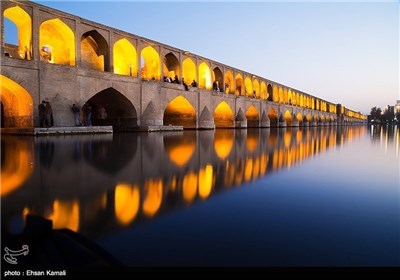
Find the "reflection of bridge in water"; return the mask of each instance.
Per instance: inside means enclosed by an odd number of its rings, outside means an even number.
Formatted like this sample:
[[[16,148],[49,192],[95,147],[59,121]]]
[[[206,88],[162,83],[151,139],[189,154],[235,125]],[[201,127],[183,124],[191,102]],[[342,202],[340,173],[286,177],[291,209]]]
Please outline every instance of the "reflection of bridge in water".
[[[17,29],[18,46],[3,42],[1,52],[0,89],[3,127],[14,127],[39,126],[38,104],[48,97],[54,112],[55,126],[74,126],[74,119],[70,109],[73,102],[80,106],[87,102],[93,107],[93,124],[119,126],[180,125],[187,128],[241,127],[300,126],[332,125],[365,122],[366,116],[335,103],[221,63],[157,42],[118,30],[31,2],[15,1],[1,1],[2,27],[6,20]],[[199,85],[185,90],[181,83],[172,83],[165,79],[176,77],[179,82],[184,79],[188,85],[195,79]],[[10,30],[1,28],[1,38],[8,38]]]
[[[3,229],[9,229],[19,221],[23,222],[23,216],[28,213],[33,213],[52,219],[56,228],[69,228],[89,236],[94,236],[145,221],[163,213],[198,202],[203,201],[216,194],[254,181],[279,171],[288,169],[331,148],[342,145],[346,142],[365,133],[366,127],[335,127],[313,128],[194,131],[167,133],[133,134],[116,134],[112,136],[93,136],[37,138],[2,137],[2,223]]]

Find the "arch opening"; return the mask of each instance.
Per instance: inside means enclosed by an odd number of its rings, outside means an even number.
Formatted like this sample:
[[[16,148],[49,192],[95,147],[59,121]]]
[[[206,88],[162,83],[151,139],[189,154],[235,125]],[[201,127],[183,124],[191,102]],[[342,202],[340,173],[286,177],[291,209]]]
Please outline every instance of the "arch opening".
[[[229,70],[225,72],[224,83],[225,89],[225,93],[235,94],[235,81],[232,72]]]
[[[116,74],[137,77],[137,55],[135,47],[126,39],[124,38],[119,40],[114,44],[113,49],[113,53],[114,73]]]
[[[292,117],[291,113],[287,110],[286,110],[283,115],[283,117],[286,123],[286,126],[292,126]]]
[[[260,98],[260,85],[257,79],[254,79],[253,82],[253,97],[258,98]]]
[[[223,100],[216,108],[213,115],[214,117],[214,123],[216,128],[218,128],[225,127],[225,128],[229,127],[233,128],[234,126],[234,116],[233,112],[228,104],[224,101]]]
[[[153,47],[149,46],[146,46],[141,52],[141,76],[143,79],[150,80],[160,80],[160,58],[158,53]]]
[[[218,68],[220,67],[215,67],[213,70],[213,90],[216,91],[224,92],[223,85],[224,87],[223,79],[224,81],[222,71]]]
[[[237,74],[235,78],[236,87],[235,94],[240,96],[243,95],[243,79],[241,75],[239,74]]]
[[[259,127],[259,115],[258,111],[255,107],[254,105],[251,105],[246,112],[245,117],[246,115],[247,121],[247,127]]]
[[[246,97],[253,97],[253,89],[251,79],[248,77],[246,77],[245,80],[245,89]]]
[[[272,84],[268,84],[267,88],[267,92],[268,96],[267,95],[267,100],[272,102],[273,100],[273,89],[271,85]]]
[[[86,103],[91,106],[92,118],[92,125],[111,125],[114,127],[133,127],[137,126],[137,113],[135,108],[131,102],[122,94],[114,88],[109,88],[101,91],[89,99]],[[85,117],[83,114],[83,120]]]
[[[75,66],[75,37],[73,32],[64,22],[57,18],[43,22],[40,26],[39,36],[40,56],[41,60],[51,63]]]
[[[172,53],[168,53],[164,58],[163,71],[163,76],[166,77],[170,78],[172,82],[174,80],[175,76],[177,76],[179,81],[181,75],[180,72],[180,65],[179,61],[176,56]]]
[[[194,62],[193,62],[191,58],[187,58],[183,61],[182,65],[183,71],[183,79],[186,84],[189,85],[191,84],[193,80],[196,80],[197,75],[196,66]]]
[[[199,88],[201,88],[208,89],[208,90],[212,89],[211,74],[209,67],[205,62],[202,62],[199,66]]]
[[[108,44],[104,37],[100,33],[95,30],[86,32],[82,35],[81,40],[81,63],[82,67],[94,70],[103,71],[109,71],[109,61]]]
[[[267,99],[267,87],[265,82],[263,82],[265,81],[261,82],[260,89],[260,98],[264,100]]]
[[[273,109],[275,108],[271,108],[268,112],[268,116],[270,120],[270,126],[273,127],[277,127],[278,125],[278,117],[277,112]]]
[[[182,96],[178,96],[171,101],[167,106],[164,113],[163,121],[164,125],[181,125],[185,128],[196,128],[196,112],[194,108],[188,100]]]

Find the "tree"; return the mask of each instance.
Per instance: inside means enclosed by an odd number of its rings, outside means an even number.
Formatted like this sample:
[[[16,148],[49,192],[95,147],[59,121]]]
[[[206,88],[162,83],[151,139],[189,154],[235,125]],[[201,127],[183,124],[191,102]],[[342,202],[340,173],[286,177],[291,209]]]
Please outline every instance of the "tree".
[[[384,113],[383,114],[383,121],[386,122],[392,122],[394,118],[394,112],[387,109],[386,109]]]
[[[396,120],[399,121],[400,121],[400,111],[397,111],[395,115]]]
[[[376,107],[371,108],[371,113],[370,111],[371,119],[376,121],[381,120],[382,120],[382,112],[381,108],[374,106]]]

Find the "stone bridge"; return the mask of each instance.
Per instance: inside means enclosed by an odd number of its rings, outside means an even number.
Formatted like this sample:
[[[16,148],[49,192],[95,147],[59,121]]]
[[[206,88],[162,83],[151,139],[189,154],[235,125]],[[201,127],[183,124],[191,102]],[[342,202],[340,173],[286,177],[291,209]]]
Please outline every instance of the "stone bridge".
[[[55,126],[74,126],[74,120],[71,108],[73,102],[81,107],[86,103],[92,105],[92,125],[110,125],[122,127],[180,125],[185,128],[210,129],[221,127],[243,128],[248,127],[337,125],[352,123],[365,123],[366,116],[336,104],[258,76],[167,45],[134,35],[34,3],[18,1],[1,1],[2,20],[1,69],[0,74],[2,127],[20,127],[39,126],[38,107],[41,101],[47,99],[52,105]],[[11,31],[8,27],[13,24],[18,34],[18,45],[5,41]],[[197,85],[191,86],[191,81],[196,81]],[[183,81],[188,85],[186,90]]]

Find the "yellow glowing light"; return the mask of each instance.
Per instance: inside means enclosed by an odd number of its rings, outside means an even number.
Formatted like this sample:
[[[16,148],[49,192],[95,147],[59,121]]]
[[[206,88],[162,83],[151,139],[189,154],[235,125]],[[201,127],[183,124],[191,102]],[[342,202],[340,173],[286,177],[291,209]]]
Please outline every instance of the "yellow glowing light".
[[[169,157],[172,162],[179,167],[182,167],[186,165],[186,164],[191,158],[194,152],[195,148],[195,143],[191,142],[192,143],[188,142],[189,143],[176,143],[173,145],[171,144],[166,147],[168,154]]]
[[[83,36],[81,42],[81,63],[83,67],[91,69],[100,71],[104,71],[105,61],[104,63],[105,58],[103,54],[101,54],[101,51],[100,47],[96,41],[92,36]]]
[[[34,148],[32,144],[26,141],[17,140],[9,141],[3,140],[5,150],[1,152],[3,153],[4,161],[1,168],[1,197],[6,196],[11,193],[17,189],[32,176],[32,169],[31,164],[34,160]]]
[[[183,197],[184,201],[188,203],[192,202],[195,197],[197,192],[197,188],[198,178],[195,172],[189,172],[184,176],[182,185]]]
[[[161,205],[162,201],[163,191],[163,184],[160,178],[155,180],[149,180],[145,182],[144,189],[145,196],[143,204],[143,213],[147,216],[149,217],[153,217],[159,209]]]
[[[225,92],[228,93],[234,94],[235,92],[235,81],[232,72],[229,70],[225,72],[224,82],[225,84]]]
[[[73,31],[63,22],[57,18],[55,19],[47,20],[40,25],[39,42],[39,46],[51,46],[51,57],[50,61],[53,63],[74,66],[75,64],[75,37]]]
[[[264,175],[266,173],[269,159],[268,155],[264,154],[261,156],[260,163],[260,176]]]
[[[79,228],[79,204],[78,200],[68,201],[63,201],[56,199],[53,203],[53,213],[46,218],[53,220],[53,228],[58,229],[67,228],[73,231],[77,232]]]
[[[287,88],[283,88],[283,101],[286,105],[287,104],[289,103],[288,94]]]
[[[259,83],[257,79],[254,79],[253,82],[253,92],[255,92],[255,96],[258,97],[260,97],[260,87]]]
[[[31,105],[33,102],[31,95],[22,87],[17,83],[10,79],[0,74],[0,93],[1,101],[4,106],[4,115],[5,127],[22,127],[33,126],[33,109]]]
[[[236,92],[235,90],[236,95],[242,95],[243,93],[244,88],[243,85],[243,79],[241,75],[239,74],[237,74],[235,78],[236,88]]]
[[[251,79],[248,77],[246,77],[245,80],[245,86],[246,96],[248,97],[252,97],[253,95],[253,89]]]
[[[113,59],[114,65],[114,73],[122,75],[137,76],[137,56],[135,47],[126,39],[124,38],[117,41],[114,45],[113,49],[114,61]]]
[[[136,185],[133,186],[129,184],[121,184],[116,185],[115,192],[115,198],[114,202],[115,206],[115,215],[119,223],[123,225],[127,225],[131,223],[135,218],[139,210],[140,198],[139,187]]]
[[[211,73],[209,68],[207,64],[204,62],[199,65],[199,88],[204,88],[210,90],[212,87]]]
[[[18,30],[18,50],[21,55],[22,53],[24,58],[26,51],[27,59],[31,59],[32,33],[32,22],[31,18],[28,13],[18,6],[14,6],[9,8],[4,11],[4,17],[11,21],[17,26]]]
[[[260,89],[260,95],[261,99],[265,99],[263,100],[267,99],[267,87],[265,82],[263,82],[265,81],[261,82]]]
[[[141,74],[142,78],[150,80],[160,80],[161,73],[160,64],[160,59],[159,55],[156,50],[152,47],[148,46],[143,49],[141,53],[142,59],[142,63]]]
[[[278,102],[282,104],[284,103],[284,97],[283,90],[282,86],[279,86],[278,90],[279,100]]]
[[[278,88],[275,84],[273,87],[273,102],[279,102],[279,93]]]
[[[207,165],[207,166],[199,171],[199,196],[203,199],[204,199],[208,198],[211,193],[212,188],[213,184],[213,169],[212,165]]]
[[[247,111],[245,117],[246,115],[247,120],[250,121],[254,121],[259,120],[259,114],[256,108],[252,105],[251,105]]]
[[[224,101],[223,100],[216,108],[213,115],[214,117],[214,122],[216,127],[233,127],[234,125],[234,116],[232,111],[229,105]]]
[[[285,148],[289,148],[291,143],[291,139],[292,133],[291,131],[286,131],[284,135],[284,144]]]
[[[249,158],[249,159],[246,160],[245,171],[245,180],[246,182],[251,180],[253,172],[253,160]]]
[[[182,71],[184,80],[187,85],[189,85],[191,84],[193,80],[197,80],[197,75],[196,66],[194,62],[193,62],[191,58],[187,58],[183,61],[182,66]]]
[[[286,121],[286,125],[289,126],[292,124],[292,116],[291,114],[287,109],[284,114],[284,120]]]
[[[229,155],[232,149],[234,141],[233,134],[233,130],[216,130],[214,136],[214,148],[216,153],[218,157],[222,160],[226,159]]]

